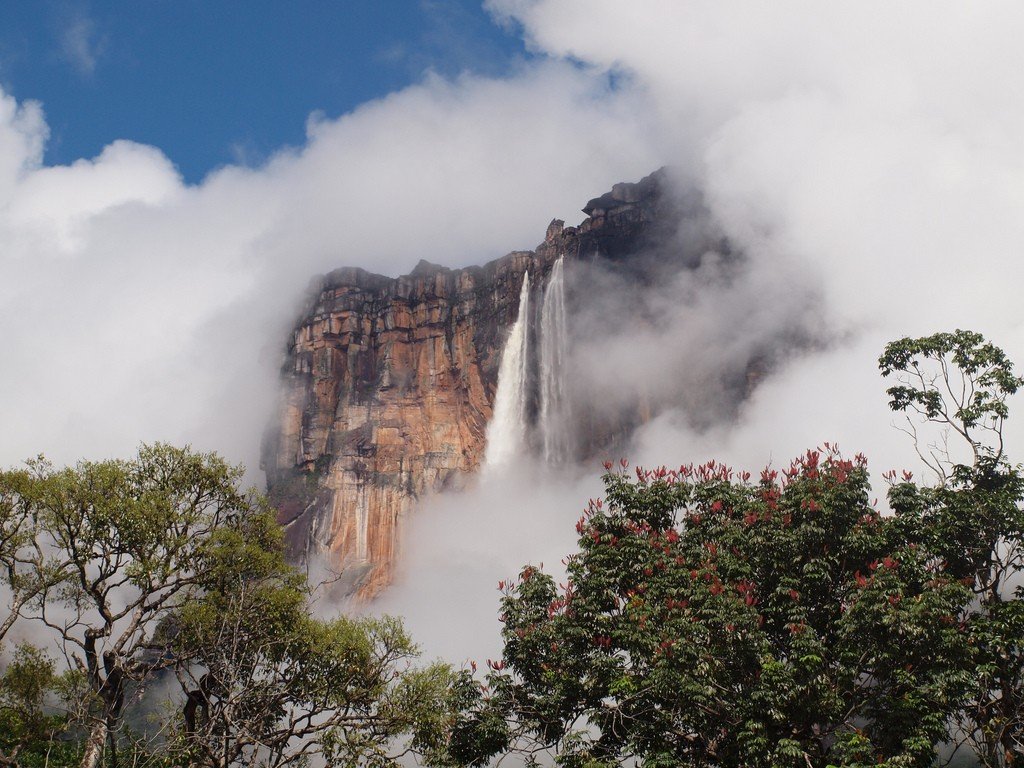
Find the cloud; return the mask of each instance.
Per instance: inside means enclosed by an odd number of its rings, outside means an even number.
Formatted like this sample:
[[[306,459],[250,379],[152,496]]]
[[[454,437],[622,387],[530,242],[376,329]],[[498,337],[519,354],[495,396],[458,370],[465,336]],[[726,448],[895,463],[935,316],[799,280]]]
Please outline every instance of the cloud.
[[[106,38],[97,32],[95,21],[83,14],[76,14],[65,21],[59,35],[59,40],[61,55],[76,71],[82,77],[88,78],[93,75],[106,46]]]
[[[1024,223],[1016,213],[1024,194],[1022,85],[1005,76],[1024,65],[1024,53],[1015,41],[1024,27],[1024,10],[1007,2],[969,8],[952,3],[840,3],[825,7],[799,1],[751,9],[748,4],[651,2],[639,7],[598,0],[583,14],[568,0],[491,0],[491,9],[519,22],[534,47],[555,57],[571,57],[604,72],[623,72],[654,106],[664,145],[687,160],[707,194],[709,207],[724,229],[764,271],[800,272],[821,286],[823,320],[849,333],[848,354],[833,359],[850,381],[860,378],[854,366],[872,365],[858,345],[870,336],[877,345],[887,338],[960,326],[977,328],[1024,360],[1024,334],[1015,298],[1024,273]],[[879,423],[878,438],[887,433],[889,418],[872,391],[856,398]],[[817,425],[822,440],[842,419],[839,408]],[[815,399],[818,388],[791,379],[786,385]],[[797,410],[788,415],[794,425],[802,421]]]
[[[703,192],[709,213],[749,262],[741,281],[724,292],[706,282],[688,299],[689,278],[663,289],[680,306],[665,306],[657,291],[645,298],[661,309],[656,327],[601,337],[593,350],[576,349],[605,398],[647,379],[663,386],[672,375],[690,380],[700,399],[715,396],[699,372],[719,370],[746,354],[745,346],[789,315],[826,343],[785,357],[732,418],[695,426],[692,403],[668,409],[641,429],[625,451],[635,464],[672,465],[715,458],[752,471],[771,463],[778,466],[823,441],[837,442],[846,453],[865,452],[875,477],[891,467],[924,473],[907,436],[895,429],[875,362],[887,340],[962,327],[980,330],[1024,365],[1024,327],[1018,295],[1024,280],[1024,161],[1024,84],[1008,75],[1024,66],[1024,10],[1010,2],[968,7],[953,3],[784,3],[758,7],[737,3],[590,1],[584,10],[573,0],[489,0],[488,7],[503,23],[521,29],[533,50],[614,80],[648,108],[645,140],[660,150],[663,161],[684,167]],[[549,529],[531,513],[537,505],[529,491],[494,499],[483,489],[477,499],[457,503],[477,510],[476,528],[518,519],[537,534],[532,543],[501,549],[501,557],[526,563],[545,549]],[[391,599],[401,609],[425,599],[416,586],[450,552],[456,562],[466,540],[447,530],[411,560],[415,569]],[[1010,457],[1024,457],[1024,416],[1018,411],[1007,427]],[[627,315],[601,305],[595,314],[618,319]],[[424,636],[437,634],[427,618]]]
[[[27,172],[38,167],[42,163],[43,150],[49,134],[39,102],[28,101],[19,105],[16,100],[0,91],[0,205],[4,205],[13,197],[16,182]]]
[[[220,451],[256,469],[260,435],[272,408],[276,373],[291,326],[312,276],[349,263],[392,274],[410,270],[420,258],[453,266],[482,262],[516,247],[534,247],[553,214],[572,218],[575,207],[614,178],[636,176],[657,163],[657,151],[642,142],[624,147],[620,137],[643,131],[643,113],[632,94],[610,94],[606,81],[550,61],[502,81],[465,75],[452,81],[434,76],[335,120],[311,119],[305,145],[276,153],[260,168],[225,166],[194,186],[186,185],[160,149],[116,140],[97,157],[51,168],[40,161],[47,130],[40,106],[0,97],[0,297],[0,335],[4,339],[0,386],[5,439],[0,460],[6,465],[43,451],[56,461],[132,453],[138,441],[162,439]]]
[[[609,344],[602,366],[635,374],[608,379],[623,389],[668,375],[706,387],[697,371],[729,364],[749,352],[752,336],[795,319],[830,345],[785,359],[732,419],[697,428],[686,409],[669,410],[642,429],[629,452],[634,462],[676,464],[714,457],[754,469],[826,440],[868,455],[876,471],[915,463],[905,437],[893,430],[873,361],[887,339],[961,326],[976,328],[1024,361],[1024,330],[1018,294],[1024,281],[1024,86],[1023,9],[1016,4],[784,2],[766,6],[724,2],[519,0],[489,0],[489,9],[523,34],[539,57],[503,77],[432,76],[333,120],[311,117],[304,145],[278,151],[258,167],[226,166],[190,187],[159,149],[115,140],[98,156],[55,168],[41,164],[47,130],[41,106],[0,95],[0,419],[4,427],[3,465],[45,450],[56,460],[131,454],[139,440],[190,442],[256,466],[259,436],[271,407],[284,342],[310,276],[348,263],[396,275],[423,258],[454,267],[536,245],[551,217],[579,221],[578,206],[616,181],[637,179],[664,163],[681,167],[703,192],[709,214],[749,260],[747,272],[725,292],[675,283],[650,297],[661,321],[640,345]],[[420,585],[446,580],[476,592],[453,601],[484,623],[496,604],[492,572],[571,547],[571,523],[594,483],[574,478],[516,485],[523,493],[480,491],[435,503],[414,522],[427,527],[409,552],[408,587],[388,599],[395,610],[430,604]],[[1023,431],[1010,419],[1010,456],[1024,456]],[[652,355],[669,343],[675,353],[653,367]],[[673,308],[674,289],[693,294]],[[712,316],[715,344],[705,342]]]
[[[365,611],[401,615],[427,658],[442,657],[457,664],[472,659],[482,664],[487,658],[500,658],[498,581],[514,579],[525,564],[543,565],[547,572],[565,575],[561,559],[575,544],[575,525],[589,497],[601,489],[595,473],[571,471],[556,474],[527,459],[500,473],[490,473],[466,491],[432,498],[418,509],[406,532],[399,583]]]

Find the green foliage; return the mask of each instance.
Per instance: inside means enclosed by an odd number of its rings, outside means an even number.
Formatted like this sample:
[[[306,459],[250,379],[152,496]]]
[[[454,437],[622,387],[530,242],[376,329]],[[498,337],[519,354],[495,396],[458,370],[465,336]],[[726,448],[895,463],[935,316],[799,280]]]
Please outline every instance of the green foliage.
[[[453,686],[456,676],[446,664],[412,665],[419,652],[396,618],[317,618],[311,614],[311,585],[284,558],[281,530],[263,499],[238,490],[241,471],[216,456],[163,445],[143,446],[134,459],[82,463],[58,470],[39,458],[26,469],[0,473],[0,573],[15,598],[10,617],[0,616],[0,637],[17,620],[34,620],[59,643],[65,668],[58,674],[53,660],[28,646],[19,648],[0,681],[0,765],[99,765],[104,762],[151,766],[305,766],[315,756],[327,765],[396,765],[400,756],[413,751],[432,763],[448,763],[447,737],[458,702]],[[164,690],[176,680],[182,691],[170,697],[160,723],[146,721],[142,698],[150,689]]]
[[[1005,419],[1007,415],[1006,396],[1015,393],[1024,381],[1012,373],[1012,364],[1001,349],[988,342],[977,332],[958,330],[952,333],[940,333],[916,339],[906,338],[888,344],[878,363],[884,375],[921,370],[924,361],[934,361],[945,374],[957,373],[959,379],[968,383],[963,398],[945,388],[945,381],[929,379],[925,387],[901,385],[890,387],[887,391],[891,398],[890,406],[895,410],[904,410],[915,405],[921,407],[929,418],[939,418],[949,414],[967,427],[974,427],[985,418]],[[954,410],[949,410],[947,399],[951,395],[956,398]]]
[[[899,485],[891,475],[890,501],[908,523],[906,535],[915,536],[941,561],[947,573],[969,587],[975,597],[960,615],[967,632],[973,678],[971,694],[958,714],[958,724],[983,765],[996,767],[1019,763],[1024,757],[1024,681],[1022,575],[1024,568],[1024,474],[1019,466],[1010,464],[1003,454],[1002,426],[1008,415],[1008,398],[1024,384],[1003,351],[973,332],[960,331],[915,339],[904,339],[889,345],[879,363],[884,374],[904,375],[899,386],[888,389],[894,410],[914,410],[961,435],[974,451],[971,465],[954,462],[947,453],[941,456],[943,484],[936,488],[921,488],[907,480]]]
[[[28,644],[22,644],[17,647],[0,680],[0,756],[3,764],[10,764],[19,758],[24,759],[23,750],[44,743],[61,730],[64,724],[63,718],[49,714],[46,707],[48,697],[54,684],[54,662],[40,650]]]
[[[195,594],[204,552],[213,533],[232,519],[249,514],[253,502],[236,488],[242,472],[226,464],[220,457],[159,444],[141,447],[134,459],[83,463],[57,470],[41,459],[30,462],[28,473],[6,473],[0,485],[23,513],[34,558],[21,558],[16,568],[19,578],[37,587],[21,612],[41,622],[55,637],[74,674],[65,684],[70,715],[87,735],[82,766],[97,765],[106,743],[115,746],[124,725],[124,713],[159,671],[175,661],[161,651],[157,633],[178,606]]]
[[[879,360],[879,366],[884,376],[895,376],[899,383],[887,389],[892,410],[917,413],[925,419],[955,431],[972,447],[976,461],[984,456],[997,460],[1002,456],[1002,427],[1008,415],[1007,398],[1020,388],[1024,380],[1013,373],[1013,367],[1003,350],[988,342],[977,332],[958,330],[952,333],[939,333],[926,337],[901,339],[888,344]],[[938,464],[950,460],[944,449],[941,456],[931,455]],[[944,475],[941,467],[933,463],[933,469]]]
[[[968,675],[960,665],[967,641],[954,618],[969,596],[963,585],[944,576],[937,564],[918,546],[904,543],[868,501],[865,460],[846,461],[833,447],[809,452],[782,473],[767,469],[756,483],[716,463],[665,470],[606,473],[606,499],[592,502],[578,523],[579,551],[567,560],[568,581],[560,586],[535,568],[527,567],[503,598],[505,654],[487,682],[495,694],[477,705],[476,720],[484,724],[499,711],[513,712],[516,728],[536,745],[556,747],[563,765],[613,764],[634,755],[645,765],[795,766],[886,762],[891,765],[929,765]]]
[[[716,463],[628,474],[607,464],[604,499],[592,501],[578,524],[579,550],[567,558],[564,585],[529,565],[514,583],[501,583],[505,649],[457,723],[451,743],[463,762],[477,765],[506,750],[551,751],[564,766],[617,765],[632,759],[645,766],[926,766],[935,763],[937,745],[967,735],[985,766],[1020,763],[1024,738],[1024,614],[1020,573],[1024,556],[1024,476],[1003,457],[1003,427],[1010,397],[1023,383],[1002,351],[974,332],[958,331],[891,343],[879,360],[883,373],[898,380],[888,391],[893,409],[912,413],[961,437],[971,449],[971,464],[956,463],[947,440],[922,446],[915,421],[909,424],[919,454],[941,477],[935,488],[889,473],[891,515],[881,515],[870,501],[866,459],[847,460],[830,445],[799,457],[786,471],[765,470],[756,482]]]
[[[304,577],[284,561],[280,531],[267,511],[235,520],[212,535],[203,554],[202,593],[178,610],[172,631],[176,673],[187,701],[177,717],[166,749],[174,765],[206,766],[239,765],[282,766],[303,763],[315,754],[327,765],[396,765],[397,756],[410,749],[434,763],[445,760],[445,732],[451,719],[453,672],[443,663],[415,669],[410,663],[419,653],[397,619],[339,617],[325,621],[309,614],[309,588]]]

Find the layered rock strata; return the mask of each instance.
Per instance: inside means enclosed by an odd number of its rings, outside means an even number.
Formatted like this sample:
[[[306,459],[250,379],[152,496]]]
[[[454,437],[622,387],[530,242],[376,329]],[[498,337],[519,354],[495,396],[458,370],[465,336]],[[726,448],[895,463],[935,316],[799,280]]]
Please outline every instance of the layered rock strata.
[[[576,228],[554,220],[536,251],[514,252],[485,265],[453,270],[421,261],[409,276],[390,278],[355,268],[338,269],[316,281],[307,307],[292,336],[283,368],[280,405],[264,439],[263,460],[271,502],[276,506],[292,556],[301,561],[318,555],[341,574],[339,590],[371,598],[391,581],[400,552],[402,524],[415,502],[428,494],[459,485],[478,468],[484,455],[486,428],[492,412],[503,341],[517,314],[519,292],[525,272],[540,286],[559,255],[571,260],[596,258],[621,259],[647,246],[668,219],[662,171],[634,184],[622,184],[586,205],[587,218]]]

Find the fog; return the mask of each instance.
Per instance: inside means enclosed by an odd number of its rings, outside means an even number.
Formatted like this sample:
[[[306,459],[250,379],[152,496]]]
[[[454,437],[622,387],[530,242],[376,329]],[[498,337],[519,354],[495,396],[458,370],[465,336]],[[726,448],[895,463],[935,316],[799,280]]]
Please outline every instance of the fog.
[[[888,468],[907,468],[928,480],[928,475],[887,404],[876,361],[887,340],[960,327],[978,329],[1021,361],[1024,345],[1018,301],[1024,233],[1018,211],[1024,198],[1023,103],[1007,75],[1024,63],[1014,39],[1024,25],[1020,9],[1006,4],[966,9],[947,4],[784,5],[760,8],[728,3],[590,3],[584,15],[577,4],[558,0],[496,2],[489,6],[522,29],[536,49],[614,74],[647,99],[662,160],[684,170],[702,191],[709,216],[743,255],[744,267],[731,271],[713,257],[655,290],[590,307],[592,334],[573,348],[584,396],[604,405],[635,396],[638,387],[683,397],[642,428],[622,451],[635,463],[656,465],[715,459],[754,470],[773,462],[777,466],[823,441],[837,442],[846,453],[866,452],[876,479]],[[600,492],[596,461],[574,482],[527,484],[516,494],[486,489],[437,503],[415,520],[405,582],[389,597],[389,607],[408,613],[419,638],[450,655],[490,653],[496,642],[477,633],[448,631],[450,617],[470,612],[487,620],[486,593],[490,591],[492,631],[498,631],[495,583],[528,562],[554,567],[575,545],[571,526],[587,497]],[[770,372],[734,412],[713,389],[730,370],[741,369],[759,343],[786,342]],[[421,605],[447,585],[452,605],[441,622]],[[1024,442],[1011,417],[1007,435],[1011,457],[1020,456]],[[484,581],[477,610],[464,585]],[[507,521],[521,519],[534,536],[514,535]],[[482,540],[500,542],[486,557],[474,558]],[[447,504],[453,511],[447,520],[436,510]],[[884,483],[874,485],[884,508]],[[469,559],[473,568],[452,565]]]
[[[219,451],[255,470],[286,336],[312,275],[346,264],[397,275],[423,258],[452,267],[483,262],[511,250],[536,246],[553,216],[577,224],[585,200],[665,164],[682,170],[702,196],[707,215],[743,256],[742,270],[728,272],[710,255],[700,268],[628,303],[645,309],[646,325],[624,324],[573,348],[583,397],[604,404],[643,385],[681,406],[667,407],[622,448],[636,464],[677,464],[714,458],[753,470],[829,440],[867,454],[876,477],[893,466],[922,471],[906,436],[894,429],[875,360],[888,339],[962,327],[976,329],[1024,361],[1024,330],[1018,295],[1024,271],[1024,79],[1024,9],[1013,3],[741,3],[488,0],[496,21],[517,28],[541,58],[502,78],[424,76],[421,82],[332,120],[310,115],[306,143],[282,150],[261,166],[216,168],[199,185],[185,185],[161,149],[113,140],[100,156],[57,168],[44,166],[45,106],[0,95],[0,422],[5,427],[0,459],[6,466],[43,451],[57,461],[131,454],[139,441],[161,439]],[[553,475],[525,463],[508,478],[428,502],[411,521],[403,580],[380,607],[405,614],[427,650],[456,660],[496,653],[497,582],[532,561],[552,567],[574,546],[572,525],[588,496],[599,492],[597,463]],[[757,349],[780,338],[783,351],[747,401],[721,409],[715,391],[723,371],[739,370]],[[1024,456],[1023,430],[1011,416],[1007,439],[1011,457]],[[616,318],[616,306],[591,306],[594,317]]]
[[[391,275],[410,270],[420,258],[451,266],[482,262],[516,248],[534,247],[552,216],[574,217],[572,210],[610,178],[637,176],[657,163],[657,149],[642,141],[623,148],[620,137],[644,133],[634,94],[609,92],[606,80],[551,61],[500,82],[467,75],[451,83],[427,74],[423,82],[330,122],[311,116],[305,146],[282,151],[260,168],[226,167],[214,171],[199,185],[186,187],[160,149],[115,141],[100,156],[63,167],[44,167],[40,159],[47,132],[41,105],[0,97],[0,308],[4,358],[0,373],[0,405],[5,434],[0,459],[6,465],[43,452],[57,462],[132,453],[140,441],[164,440],[217,450],[256,469],[260,434],[268,416],[285,341],[313,276],[349,263]]]

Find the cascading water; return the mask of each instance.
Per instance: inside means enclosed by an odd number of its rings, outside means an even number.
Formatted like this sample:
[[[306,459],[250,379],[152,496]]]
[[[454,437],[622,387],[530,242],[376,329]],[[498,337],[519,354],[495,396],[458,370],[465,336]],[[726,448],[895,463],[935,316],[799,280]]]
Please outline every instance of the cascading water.
[[[539,427],[543,445],[543,456],[545,461],[557,463],[567,461],[571,455],[569,400],[566,389],[567,327],[563,258],[559,257],[554,265],[544,293],[541,312],[539,381],[540,399]]]
[[[524,277],[519,299],[518,316],[512,327],[501,356],[493,416],[488,426],[485,465],[490,467],[505,464],[521,452],[525,443],[528,390],[529,335],[528,331],[529,313],[529,272]]]

